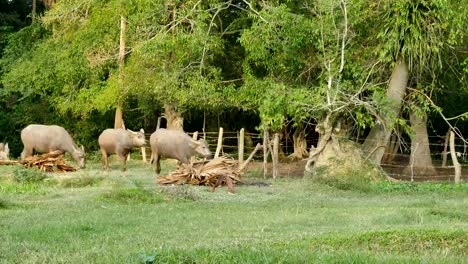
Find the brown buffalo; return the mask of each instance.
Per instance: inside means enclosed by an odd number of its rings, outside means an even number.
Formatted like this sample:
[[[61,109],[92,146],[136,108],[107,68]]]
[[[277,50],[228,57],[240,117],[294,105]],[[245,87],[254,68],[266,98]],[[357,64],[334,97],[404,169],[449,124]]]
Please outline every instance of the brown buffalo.
[[[138,132],[134,132],[130,130],[120,129],[107,129],[102,132],[98,140],[100,148],[102,155],[102,163],[103,169],[108,169],[108,156],[112,154],[117,154],[122,162],[122,171],[126,171],[126,162],[128,155],[132,148],[136,147],[140,147],[144,145],[145,141],[144,130],[142,129]]]
[[[32,124],[24,128],[21,132],[21,137],[24,147],[23,151],[21,154],[21,160],[31,156],[32,156],[34,150],[39,153],[46,153],[58,150],[70,153],[81,168],[85,168],[85,153],[84,146],[78,147],[68,132],[63,127],[55,125],[46,125]]]
[[[150,143],[152,152],[151,157],[155,172],[159,174],[161,169],[160,166],[160,157],[175,159],[182,163],[186,164],[190,164],[190,158],[196,154],[198,154],[206,158],[210,157],[211,153],[206,142],[203,139],[195,140],[182,131],[162,129],[158,129],[150,136]]]

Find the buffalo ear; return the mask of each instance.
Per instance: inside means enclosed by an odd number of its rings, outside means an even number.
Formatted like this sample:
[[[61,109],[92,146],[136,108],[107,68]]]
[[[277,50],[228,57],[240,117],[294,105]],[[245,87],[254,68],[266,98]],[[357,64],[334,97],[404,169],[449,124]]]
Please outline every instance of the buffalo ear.
[[[144,134],[144,129],[142,128],[141,127],[140,132]]]
[[[199,146],[200,144],[201,143],[195,140],[191,139],[189,143],[190,147],[195,148]]]
[[[84,146],[82,144],[80,147],[83,152],[85,151]]]

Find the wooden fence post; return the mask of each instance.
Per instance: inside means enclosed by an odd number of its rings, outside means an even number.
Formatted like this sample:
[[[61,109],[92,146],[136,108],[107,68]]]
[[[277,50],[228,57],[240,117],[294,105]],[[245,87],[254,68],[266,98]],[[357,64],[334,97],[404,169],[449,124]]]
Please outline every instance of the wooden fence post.
[[[214,157],[215,159],[218,158],[222,148],[223,134],[223,129],[221,126],[219,130],[218,141],[216,151]]]
[[[155,130],[159,129],[161,124],[161,117],[162,116],[158,117],[157,122],[156,129]]]
[[[460,183],[461,173],[461,168],[460,164],[457,159],[455,149],[455,133],[452,131],[450,131],[450,152],[453,164],[455,171],[455,177],[454,179],[455,183]]]
[[[239,135],[239,139],[238,154],[239,168],[242,164],[244,159],[244,137],[245,131],[243,127],[240,131]]]
[[[449,127],[449,130],[448,130],[444,140],[444,149],[442,153],[442,167],[446,167],[447,165],[447,149],[449,142],[450,134],[451,130]]]
[[[146,146],[142,146],[141,148],[142,158],[143,162],[146,163],[147,163],[146,150]],[[145,136],[144,131],[143,129],[143,134],[145,138]],[[146,137],[145,140],[146,142]]]
[[[264,131],[263,146],[263,157],[264,155],[263,168],[264,177],[266,180],[267,174],[267,169],[268,155],[269,135],[267,130]]]
[[[277,176],[279,176],[279,166],[278,162],[279,158],[279,134],[277,133],[274,134],[273,149],[272,153],[273,169],[273,177],[275,180]]]

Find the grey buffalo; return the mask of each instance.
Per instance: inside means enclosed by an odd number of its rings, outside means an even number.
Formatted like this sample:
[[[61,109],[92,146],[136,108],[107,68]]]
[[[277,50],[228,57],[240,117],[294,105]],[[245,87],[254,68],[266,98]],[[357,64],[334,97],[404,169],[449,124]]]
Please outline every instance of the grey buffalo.
[[[160,157],[175,159],[181,163],[188,164],[190,163],[190,158],[196,154],[198,154],[206,158],[210,157],[211,153],[206,142],[202,139],[198,140],[199,141],[193,139],[188,135],[182,131],[162,129],[157,129],[150,137],[150,143],[152,152],[151,157],[155,172],[159,174],[161,169],[160,164]]]
[[[21,154],[21,159],[24,159],[33,155],[33,151],[40,153],[46,153],[58,150],[61,151],[70,153],[81,169],[85,167],[85,153],[84,146],[78,147],[68,132],[63,127],[55,125],[48,125],[30,124],[21,131],[21,138],[24,148]]]
[[[108,169],[108,156],[112,154],[117,154],[122,162],[122,171],[126,171],[126,162],[128,155],[132,148],[136,147],[140,147],[144,145],[145,141],[144,130],[142,129],[138,132],[131,131],[120,128],[118,129],[107,129],[102,132],[98,140],[102,156],[102,163],[103,169]]]

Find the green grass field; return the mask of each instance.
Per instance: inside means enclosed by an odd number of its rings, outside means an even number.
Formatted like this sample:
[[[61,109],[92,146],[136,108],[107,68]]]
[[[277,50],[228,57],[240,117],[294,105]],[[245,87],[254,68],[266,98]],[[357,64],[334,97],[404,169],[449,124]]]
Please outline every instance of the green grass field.
[[[380,183],[365,191],[344,190],[298,177],[265,180],[253,173],[246,175],[245,181],[250,184],[236,186],[236,194],[229,194],[224,186],[212,193],[209,187],[197,186],[159,186],[155,184],[155,176],[150,166],[137,161],[130,161],[128,173],[119,172],[120,164],[113,160],[110,172],[102,172],[97,162],[78,172],[61,175],[51,175],[39,181],[41,174],[14,166],[0,166],[0,263],[468,263],[468,185],[432,184],[421,185]],[[167,173],[169,167],[163,163],[163,174]]]

